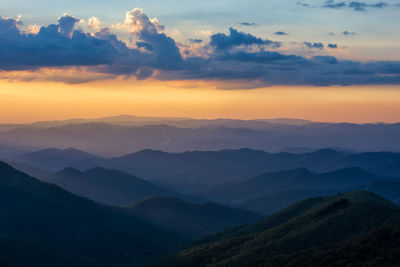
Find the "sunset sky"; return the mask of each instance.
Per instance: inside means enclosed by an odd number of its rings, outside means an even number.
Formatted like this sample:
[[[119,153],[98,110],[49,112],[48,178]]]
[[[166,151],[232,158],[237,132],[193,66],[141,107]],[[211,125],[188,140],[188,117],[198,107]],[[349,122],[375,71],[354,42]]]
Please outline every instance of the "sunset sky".
[[[135,1],[88,1],[0,0],[0,123],[21,123],[42,120],[66,119],[73,117],[97,117],[122,114],[206,118],[230,118],[251,119],[285,117],[337,122],[400,122],[400,0],[366,1],[293,1],[263,0],[163,1],[159,0]]]

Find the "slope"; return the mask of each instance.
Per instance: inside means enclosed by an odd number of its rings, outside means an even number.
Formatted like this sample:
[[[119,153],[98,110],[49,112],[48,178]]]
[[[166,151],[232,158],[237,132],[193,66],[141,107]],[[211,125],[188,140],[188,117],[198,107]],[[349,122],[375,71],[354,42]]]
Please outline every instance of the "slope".
[[[225,231],[204,240],[196,246],[183,250],[165,261],[161,266],[274,266],[274,259],[278,257],[287,257],[298,251],[335,245],[362,234],[378,229],[384,225],[400,222],[400,208],[393,203],[368,192],[361,191],[336,195],[334,197],[311,199],[300,202],[259,222]]]
[[[113,265],[122,266],[135,266],[148,261],[173,248],[185,243],[186,239],[177,234],[171,232],[143,221],[124,210],[101,205],[84,198],[78,197],[54,185],[43,183],[0,162],[0,225],[1,233],[13,239],[31,242],[58,250],[75,258],[83,258],[94,263],[99,266],[109,266]]]
[[[82,172],[72,168],[68,168],[47,177],[43,181],[55,184],[70,192],[80,196],[84,196],[97,202],[103,203],[116,206],[127,206],[141,199],[152,196],[177,196],[178,194],[137,177],[131,175],[117,170],[111,170],[98,167]]]
[[[174,198],[158,197],[154,197],[135,203],[131,208],[134,214],[137,216],[168,228],[194,238],[198,238],[213,234],[221,230],[248,223],[253,222],[261,218],[261,216],[255,213],[243,210],[226,207],[218,204],[212,203],[196,204],[187,202]]]

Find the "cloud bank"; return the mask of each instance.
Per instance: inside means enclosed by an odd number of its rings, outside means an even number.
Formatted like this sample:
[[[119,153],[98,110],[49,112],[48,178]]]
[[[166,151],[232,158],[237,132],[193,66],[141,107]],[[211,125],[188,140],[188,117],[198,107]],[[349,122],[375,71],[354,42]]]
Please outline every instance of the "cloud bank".
[[[0,18],[0,70],[4,73],[11,71],[35,71],[45,68],[62,68],[66,67],[81,68],[85,70],[80,77],[73,79],[69,78],[64,81],[84,82],[97,78],[136,77],[136,79],[189,80],[242,81],[250,88],[277,85],[315,85],[319,86],[346,85],[400,84],[400,61],[383,61],[361,62],[346,60],[340,60],[331,56],[323,56],[305,57],[293,54],[280,52],[281,43],[230,28],[228,33],[218,33],[211,35],[209,42],[193,39],[187,44],[180,44],[164,33],[164,27],[155,19],[151,19],[140,9],[136,8],[126,13],[123,23],[113,26],[128,31],[131,35],[131,43],[123,41],[107,27],[101,28],[101,22],[94,16],[88,20],[88,33],[78,27],[82,20],[66,14],[58,18],[57,24],[46,25],[34,32],[22,30],[22,20],[10,18]],[[305,47],[318,51],[337,48],[337,44],[328,44],[304,42]],[[200,53],[189,53],[186,49],[200,49]]]

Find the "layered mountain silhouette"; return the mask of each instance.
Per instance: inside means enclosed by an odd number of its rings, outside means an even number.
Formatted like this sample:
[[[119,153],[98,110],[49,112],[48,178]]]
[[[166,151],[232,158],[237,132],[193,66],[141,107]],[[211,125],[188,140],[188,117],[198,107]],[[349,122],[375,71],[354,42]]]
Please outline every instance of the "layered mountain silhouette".
[[[169,120],[159,119],[137,120],[131,124],[130,118],[115,118],[106,120],[74,120],[65,122],[41,123],[36,125],[0,126],[0,146],[5,145],[23,150],[32,149],[33,144],[37,149],[52,147],[60,149],[67,147],[72,147],[98,155],[109,157],[130,153],[149,148],[171,152],[181,152],[191,150],[211,150],[236,149],[245,147],[270,151],[281,151],[289,147],[307,147],[313,149],[318,149],[328,147],[338,147],[356,151],[400,151],[398,139],[400,132],[400,124],[369,124],[331,123],[313,123],[294,120],[277,120],[273,121],[263,120],[250,121],[232,120],[197,120],[189,119],[185,120],[177,119]]]
[[[45,158],[35,165],[31,160],[24,160],[25,156],[20,156],[21,162],[19,164],[28,164],[31,168],[39,168],[46,171],[46,164],[54,165],[51,160],[56,159],[58,170],[69,167],[85,170],[99,166],[110,169],[117,169],[131,174],[138,177],[142,177],[157,184],[162,184],[173,189],[191,193],[195,193],[223,184],[240,182],[264,173],[275,172],[304,168],[316,173],[329,172],[339,169],[357,167],[366,169],[370,173],[381,176],[391,176],[400,177],[400,169],[397,165],[400,161],[400,153],[378,152],[351,154],[330,149],[317,150],[313,152],[297,154],[291,153],[269,153],[264,151],[247,149],[238,150],[204,151],[196,151],[180,153],[170,153],[154,150],[145,150],[115,158],[101,158],[91,157],[75,161],[79,156],[73,159],[68,156],[61,156],[70,160],[62,160],[56,157]],[[30,170],[26,168],[21,170]]]
[[[211,190],[206,196],[217,201],[225,203],[235,204],[244,208],[265,214],[270,214],[286,207],[298,201],[312,197],[333,195],[341,192],[345,192],[357,190],[368,190],[376,193],[392,201],[397,201],[400,191],[397,185],[400,181],[400,178],[380,176],[372,174],[360,168],[354,167],[353,168],[341,169],[335,171],[323,173],[315,173],[303,168],[286,171],[267,173],[236,184],[226,185],[216,189]]]
[[[150,182],[123,172],[122,171],[106,169],[99,167],[82,172],[72,168],[68,168],[52,175],[46,177],[42,180],[59,186],[68,191],[77,195],[86,197],[100,203],[116,206],[128,206],[137,201],[152,196],[179,196],[179,194],[156,185]]]
[[[43,170],[54,171],[59,171],[67,166],[71,166],[76,162],[92,159],[96,159],[97,157],[93,155],[80,150],[74,149],[73,148],[63,149],[62,150],[50,148],[14,157],[9,160],[10,162],[19,163],[23,163],[39,168]]]
[[[166,260],[159,266],[323,266],[325,261],[329,266],[343,266],[341,256],[344,256],[343,262],[351,263],[363,266],[380,263],[384,266],[392,266],[400,248],[400,244],[396,241],[399,231],[398,224],[400,220],[400,207],[391,202],[369,192],[361,191],[341,194],[330,197],[309,199],[295,204],[258,222],[224,231],[204,239],[193,247],[185,249]],[[390,249],[390,253],[384,249],[380,245]],[[332,259],[323,257],[335,255]],[[345,248],[355,248],[354,252]],[[388,244],[384,241],[388,237]],[[385,258],[386,254],[391,257]],[[394,237],[389,237],[392,233]],[[368,243],[360,243],[364,241]]]
[[[170,250],[186,243],[187,239],[181,235],[144,221],[127,210],[105,206],[84,198],[76,196],[54,185],[44,183],[14,169],[8,165],[0,162],[0,215],[1,243],[13,253],[0,253],[0,260],[18,266],[27,266],[26,262],[31,261],[28,266],[58,266],[55,258],[57,254],[53,254],[53,258],[47,256],[53,253],[59,253],[71,262],[78,262],[85,266],[136,266],[148,262]],[[28,256],[38,251],[37,257],[31,259],[25,258],[25,251],[29,251]],[[12,242],[4,241],[4,238],[16,241]]]
[[[237,150],[207,151],[196,151],[181,153],[170,153],[152,150],[145,150],[115,158],[108,159],[88,160],[76,163],[75,167],[82,169],[98,166],[122,170],[158,183],[173,186],[174,188],[192,191],[202,188],[213,187],[218,184],[238,181],[247,179],[266,172],[283,170],[305,166],[311,169],[316,168],[322,168],[322,164],[328,168],[330,163],[345,156],[341,153],[330,149],[320,150],[312,153],[300,154],[280,153],[276,154],[268,153],[264,151],[247,149],[241,149]]]
[[[161,197],[153,197],[138,202],[131,206],[132,212],[139,217],[152,222],[158,224],[185,235],[194,238],[198,238],[213,234],[224,229],[253,222],[261,218],[258,214],[248,211],[226,207],[215,203],[208,203],[196,204],[183,201],[175,198]]]

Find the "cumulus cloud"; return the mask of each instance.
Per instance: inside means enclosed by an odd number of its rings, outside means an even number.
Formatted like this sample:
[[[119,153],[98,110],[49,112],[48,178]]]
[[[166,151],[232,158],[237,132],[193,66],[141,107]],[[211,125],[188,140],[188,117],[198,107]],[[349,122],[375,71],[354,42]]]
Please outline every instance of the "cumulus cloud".
[[[99,31],[100,29],[100,20],[96,17],[92,16],[94,17],[90,17],[88,21],[88,25],[89,29],[91,29],[93,31]]]
[[[22,22],[18,19],[0,18],[0,76],[3,77],[12,70],[33,73],[41,73],[40,77],[72,83],[85,82],[94,79],[103,79],[134,76],[138,79],[155,79],[166,80],[181,79],[188,80],[192,79],[224,81],[241,80],[246,82],[251,89],[257,86],[280,85],[341,85],[400,84],[400,61],[383,61],[361,62],[346,60],[340,60],[331,56],[317,56],[308,58],[292,54],[275,51],[282,44],[231,28],[228,33],[218,33],[210,35],[210,42],[192,39],[191,44],[177,44],[175,40],[164,33],[159,22],[146,16],[142,10],[134,9],[126,14],[123,26],[130,31],[134,46],[129,46],[107,28],[101,28],[95,32],[86,32],[75,26],[81,20],[67,15],[60,17],[57,24],[43,25],[36,34],[21,30]],[[306,47],[321,49],[325,46],[321,43],[305,42]],[[44,70],[53,69],[59,70],[76,69],[65,76],[65,71],[57,72],[57,76]],[[329,49],[336,48],[337,44],[328,44]],[[192,51],[184,52],[197,47],[201,52]],[[80,71],[84,72],[75,78],[73,74]],[[185,56],[180,55],[182,46]]]
[[[211,40],[210,45],[215,47],[218,50],[223,50],[230,49],[236,47],[243,46],[260,45],[273,47],[277,48],[281,46],[282,43],[256,37],[253,35],[237,31],[236,29],[230,27],[229,31],[229,35],[222,33],[215,34],[211,36]]]
[[[338,45],[336,44],[330,44],[332,43],[328,44],[328,48],[335,49],[339,48],[338,47]]]
[[[64,15],[58,18],[59,32],[66,36],[70,36],[71,35],[76,24],[80,22],[81,20],[68,15],[65,13]]]

